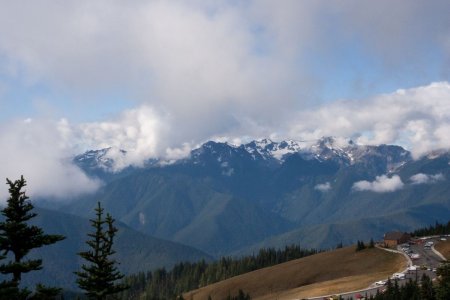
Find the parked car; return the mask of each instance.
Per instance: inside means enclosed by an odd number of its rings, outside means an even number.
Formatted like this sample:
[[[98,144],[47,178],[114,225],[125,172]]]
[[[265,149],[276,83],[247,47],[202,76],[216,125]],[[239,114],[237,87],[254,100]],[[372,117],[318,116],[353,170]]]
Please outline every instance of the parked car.
[[[394,279],[405,279],[405,274],[403,273],[394,273],[393,276]]]
[[[410,258],[411,256],[411,259],[416,260],[414,259],[419,259],[420,257],[420,255],[416,253],[412,254],[411,254]]]
[[[408,271],[415,271],[419,268],[418,267],[417,265],[413,265],[413,266],[408,267]]]
[[[386,285],[387,281],[385,280],[382,280],[375,282],[375,285],[379,286],[383,286]]]

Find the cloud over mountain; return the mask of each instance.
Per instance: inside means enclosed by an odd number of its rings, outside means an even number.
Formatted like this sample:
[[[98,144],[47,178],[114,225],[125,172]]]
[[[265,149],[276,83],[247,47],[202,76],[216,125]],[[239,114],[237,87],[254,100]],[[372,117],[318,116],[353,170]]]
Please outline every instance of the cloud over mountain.
[[[318,184],[313,188],[315,189],[322,192],[326,192],[330,190],[331,188],[331,186],[329,182],[325,182],[327,183]]]
[[[364,101],[354,100],[339,101],[316,109],[299,112],[298,117],[299,122],[294,125],[290,135],[314,138],[331,135],[354,137],[356,141],[365,144],[397,143],[402,144],[411,150],[416,157],[434,149],[445,148],[450,148],[450,142],[446,133],[450,131],[450,84],[446,82],[438,82],[426,86],[403,90],[399,90],[390,94],[385,94],[370,98]]]
[[[394,192],[395,191],[403,188],[404,185],[400,177],[396,175],[389,177],[386,175],[382,175],[380,176],[376,176],[375,180],[371,182],[366,180],[360,181],[354,183],[352,189],[356,191],[370,191],[378,193]]]
[[[418,173],[410,177],[412,184],[426,184],[435,183],[439,181],[441,181],[445,179],[444,175],[440,173],[433,175],[426,174],[422,173]]]
[[[22,174],[28,183],[27,191],[30,196],[46,197],[50,200],[55,197],[60,199],[69,198],[85,193],[94,192],[100,185],[100,181],[88,178],[85,173],[71,162],[71,152],[68,146],[72,141],[67,141],[72,139],[71,132],[66,121],[62,120],[56,123],[39,120],[16,121],[11,124],[3,124],[0,128],[0,179],[8,178],[16,181]],[[8,191],[6,185],[0,185],[0,202],[5,202]]]

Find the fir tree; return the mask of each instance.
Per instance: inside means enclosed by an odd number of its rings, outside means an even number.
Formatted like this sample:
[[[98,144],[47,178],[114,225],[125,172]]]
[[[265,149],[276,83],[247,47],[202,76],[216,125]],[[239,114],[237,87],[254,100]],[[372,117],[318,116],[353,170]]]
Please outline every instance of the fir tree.
[[[433,284],[429,276],[428,276],[424,273],[422,276],[421,280],[420,293],[421,299],[426,300],[434,300],[435,298],[433,287]]]
[[[360,251],[365,249],[366,247],[363,241],[359,241],[358,239],[357,244],[356,251]]]
[[[7,205],[1,212],[5,219],[0,225],[0,254],[4,257],[9,255],[13,259],[5,264],[0,264],[0,273],[7,275],[12,275],[11,280],[0,283],[0,296],[12,299],[26,299],[32,292],[25,289],[20,289],[19,285],[22,278],[22,274],[42,269],[42,259],[25,259],[26,255],[33,249],[52,244],[65,239],[60,235],[46,235],[41,228],[27,224],[27,222],[36,216],[36,213],[31,212],[34,207],[23,189],[27,185],[25,180],[22,175],[21,178],[13,182],[7,179],[10,197],[7,201]],[[38,285],[34,297],[43,297],[50,300],[59,294],[60,289],[46,287],[42,285]]]
[[[128,289],[127,285],[116,282],[125,276],[119,272],[116,266],[117,261],[110,257],[116,253],[112,248],[115,235],[118,230],[113,224],[114,220],[109,213],[103,220],[103,209],[99,202],[96,210],[96,218],[90,220],[91,225],[94,229],[94,233],[89,233],[88,236],[93,239],[87,241],[86,244],[92,249],[77,254],[87,261],[89,265],[82,265],[82,271],[74,272],[78,277],[76,282],[80,288],[86,291],[86,295],[91,299],[103,300],[109,295],[115,294]]]
[[[446,300],[450,299],[450,262],[445,262],[442,266],[438,268],[439,281],[439,285],[436,292],[436,299],[441,300],[447,299]]]

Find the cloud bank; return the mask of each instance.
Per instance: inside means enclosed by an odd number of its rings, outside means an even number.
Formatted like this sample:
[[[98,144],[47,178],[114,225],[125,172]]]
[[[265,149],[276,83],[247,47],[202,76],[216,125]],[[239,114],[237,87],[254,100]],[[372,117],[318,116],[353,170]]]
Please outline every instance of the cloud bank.
[[[446,81],[415,88],[398,90],[394,93],[381,95],[362,101],[353,100],[339,101],[316,109],[298,113],[298,117],[301,121],[294,125],[290,132],[291,136],[315,138],[332,135],[352,137],[359,143],[366,144],[396,143],[404,146],[411,150],[414,156],[418,157],[434,149],[450,149],[450,140],[447,133],[450,132],[450,84]]]
[[[128,163],[139,165],[145,159],[152,157],[165,157],[176,152],[180,157],[189,153],[189,149],[208,139],[218,139],[232,141],[268,137],[277,140],[283,139],[314,140],[326,136],[350,137],[356,142],[362,144],[399,144],[410,150],[416,158],[436,149],[450,149],[450,141],[447,135],[450,130],[450,84],[445,81],[424,86],[376,96],[368,99],[340,101],[289,115],[284,115],[284,119],[279,121],[277,125],[269,124],[263,125],[249,119],[237,120],[233,127],[220,131],[214,130],[216,135],[190,134],[183,130],[191,125],[180,124],[168,114],[163,114],[147,106],[127,111],[116,118],[106,122],[85,123],[80,126],[86,144],[94,148],[113,146],[131,151]],[[210,123],[203,123],[199,127],[209,127]]]
[[[353,184],[352,189],[356,191],[370,191],[380,193],[393,192],[402,189],[404,185],[400,177],[396,175],[389,177],[386,175],[382,175],[376,177],[374,181],[370,182],[365,180],[356,182]]]
[[[5,185],[0,187],[0,202],[6,201],[7,195],[6,177],[12,180],[19,179],[22,174],[28,183],[27,194],[31,196],[45,197],[50,200],[56,198],[71,198],[78,195],[95,191],[101,184],[96,180],[90,179],[77,167],[71,163],[71,152],[67,145],[72,139],[70,130],[66,121],[63,120],[57,123],[42,121],[26,120],[0,126],[0,143],[1,147],[0,154],[0,176],[4,181]]]
[[[422,173],[418,173],[410,177],[410,181],[411,181],[413,185],[424,184],[430,184],[435,183],[439,181],[441,181],[445,179],[444,175],[440,173],[433,175],[426,174]]]

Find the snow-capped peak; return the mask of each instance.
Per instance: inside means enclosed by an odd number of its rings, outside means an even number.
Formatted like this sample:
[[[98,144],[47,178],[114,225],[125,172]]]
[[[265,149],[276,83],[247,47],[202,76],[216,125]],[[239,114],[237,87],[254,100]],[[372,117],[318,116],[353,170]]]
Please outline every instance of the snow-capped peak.
[[[333,137],[326,137],[319,140],[313,141],[304,141],[286,140],[277,142],[267,139],[253,141],[247,144],[243,145],[246,150],[256,158],[255,154],[259,154],[264,159],[275,159],[279,161],[284,161],[285,157],[295,153],[299,153],[306,158],[310,159],[315,158],[328,159],[332,156],[343,156],[348,158],[346,151],[350,148],[354,147],[353,141],[346,139],[337,139]]]
[[[82,154],[75,157],[74,160],[76,164],[86,167],[94,169],[102,169],[105,171],[115,171],[115,162],[118,157],[122,157],[126,156],[127,152],[121,149],[113,147],[109,147],[104,149],[96,150],[89,150]]]

